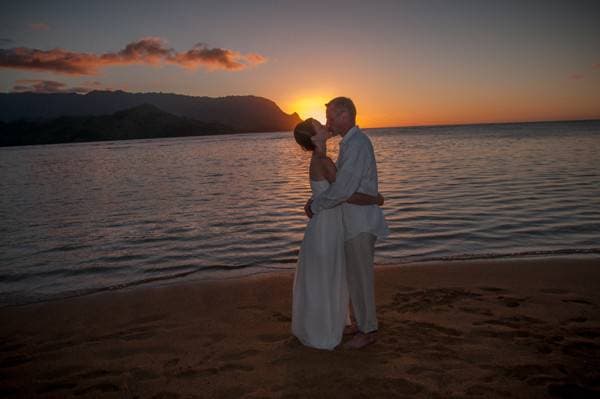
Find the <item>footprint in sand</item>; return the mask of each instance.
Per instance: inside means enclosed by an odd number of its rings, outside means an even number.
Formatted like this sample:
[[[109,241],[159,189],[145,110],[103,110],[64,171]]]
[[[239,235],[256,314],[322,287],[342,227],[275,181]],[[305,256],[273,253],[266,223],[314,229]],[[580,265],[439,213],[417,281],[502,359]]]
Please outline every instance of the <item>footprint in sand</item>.
[[[417,288],[407,286],[403,286],[399,285],[394,288],[398,291],[403,292],[417,291]]]
[[[425,374],[436,375],[436,376],[444,372],[444,370],[440,369],[421,366],[412,366],[406,370],[406,373],[410,375],[418,375]]]
[[[265,309],[263,308],[258,306],[254,306],[250,305],[252,306],[238,306],[237,309],[247,311],[256,311],[261,312]]]
[[[9,343],[8,341],[4,341],[6,342],[0,343],[0,352],[14,352],[24,347],[25,347],[25,345],[20,343]]]
[[[12,356],[4,358],[0,361],[0,368],[9,368],[22,365],[30,362],[34,359],[32,357],[23,355],[15,355],[17,356]]]
[[[122,374],[122,372],[118,371],[112,371],[100,369],[96,369],[98,370],[93,370],[82,373],[81,373],[76,376],[77,380],[84,379],[84,380],[95,379],[114,376],[118,376]],[[82,367],[79,367],[80,371]]]
[[[135,327],[109,334],[93,338],[91,341],[94,342],[102,341],[104,340],[119,339],[127,341],[135,340],[139,340],[151,338],[155,336],[155,328],[149,326],[147,327]]]
[[[583,399],[588,398],[596,398],[600,397],[600,390],[592,390],[581,386],[576,384],[552,384],[548,386],[547,390],[550,395],[554,397],[567,398],[579,398]]]
[[[413,395],[418,394],[424,391],[424,386],[421,385],[402,378],[383,378],[369,377],[363,380],[365,386],[377,387],[384,392],[380,392],[386,396],[393,394],[394,396],[399,395]]]
[[[537,352],[544,355],[547,355],[553,352],[553,350],[552,346],[544,344],[539,344],[541,345],[537,345],[536,348]]]
[[[486,397],[509,397],[511,396],[509,392],[498,389],[484,385],[474,385],[466,388],[465,394],[469,396]]]
[[[88,394],[92,392],[106,393],[111,392],[117,392],[120,390],[118,386],[110,383],[101,383],[77,390],[74,394],[78,396]]]
[[[526,383],[531,386],[546,386],[551,383],[560,383],[563,379],[549,376],[545,376],[541,375],[542,376],[536,376],[526,379]]]
[[[77,345],[76,341],[70,340],[66,340],[68,341],[51,342],[38,348],[37,351],[39,353],[45,353],[52,352],[69,348],[71,348]]]
[[[36,389],[36,394],[45,394],[52,393],[57,391],[66,390],[70,390],[76,387],[77,384],[66,381],[57,382],[47,383],[43,384]]]
[[[85,367],[81,365],[68,365],[66,366],[58,366],[46,371],[42,374],[44,379],[52,380],[63,377],[67,377],[81,372],[82,369],[85,369]]]
[[[600,359],[600,346],[594,343],[586,341],[573,341],[566,344],[562,346],[562,352],[567,355],[575,357],[582,361],[586,359],[595,360],[597,364],[597,359]]]
[[[244,359],[248,357],[254,356],[260,353],[259,351],[255,350],[246,350],[246,351],[234,353],[226,354],[220,357],[220,360],[225,361],[229,361],[240,360]]]
[[[502,292],[504,293],[508,292],[508,290],[503,288],[493,287],[489,287],[483,286],[485,287],[478,287],[478,289],[483,291],[490,292],[498,293]]]
[[[131,370],[130,369],[130,373],[133,378],[138,381],[149,380],[158,379],[160,376],[152,371],[140,368],[135,368]]]
[[[230,363],[232,364],[226,364],[218,368],[220,372],[237,371],[246,371],[246,372],[255,370],[254,369],[254,367],[249,365],[241,364],[236,364]]]
[[[279,312],[275,312],[273,313],[272,314],[272,318],[277,321],[282,322],[291,322],[291,317],[288,315]]]
[[[427,311],[437,311],[446,310],[452,307],[457,302],[467,299],[477,299],[483,295],[459,288],[435,288],[433,289],[426,289],[414,292],[400,292],[395,294],[390,308],[398,312]]]
[[[175,374],[174,373],[174,377],[181,379],[195,379],[199,378],[206,377],[218,374],[219,370],[213,367],[212,368],[200,369],[188,369]]]
[[[494,315],[492,311],[488,309],[480,307],[466,306],[464,306],[459,308],[463,312],[472,314],[477,315],[485,316],[489,317]]]
[[[261,334],[263,335],[258,335],[258,339],[263,342],[266,342],[271,343],[289,339],[289,334]]]
[[[167,391],[163,391],[161,392],[160,392],[151,397],[151,399],[176,399],[180,398],[180,395],[176,393]]]
[[[586,317],[580,316],[578,317],[576,317],[568,319],[563,322],[563,324],[578,323],[583,323],[587,321],[588,320]]]
[[[117,346],[108,350],[107,350],[103,357],[105,357],[112,360],[117,359],[121,359],[127,357],[134,356],[142,354],[163,354],[167,352],[167,349],[164,347],[160,347],[156,346],[152,347],[147,346],[143,347],[121,347]]]
[[[533,337],[538,338],[542,338],[541,336],[533,335],[527,331],[522,330],[510,331],[503,331],[483,329],[473,329],[470,333],[470,335],[475,337],[492,338],[505,339],[510,340],[528,338]]]
[[[221,341],[227,337],[227,335],[219,333],[212,333],[214,334],[209,334],[208,336],[214,344]]]
[[[571,330],[573,334],[574,335],[585,338],[593,339],[597,339],[600,335],[600,329],[596,328],[595,328],[578,327]]]
[[[170,368],[174,367],[179,363],[180,359],[178,358],[174,358],[169,360],[163,364],[163,368]]]
[[[442,326],[433,323],[423,322],[410,322],[410,320],[407,324],[414,326],[418,328],[420,332],[425,332],[429,333],[438,334],[457,337],[463,335],[461,331],[455,329]]]
[[[475,322],[474,321],[473,325],[480,325],[484,324],[497,325],[517,329],[531,326],[531,324],[543,324],[545,323],[541,320],[526,316],[522,315],[516,315],[514,316]]]
[[[155,315],[151,315],[132,320],[132,321],[124,325],[123,326],[123,327],[132,326],[137,326],[141,324],[147,324],[161,321],[165,320],[168,316],[168,314],[157,314]]]
[[[563,299],[562,302],[569,303],[574,303],[579,304],[592,306],[596,306],[595,304],[585,299],[581,298],[573,298],[571,299]]]
[[[504,305],[508,307],[517,307],[521,305],[523,303],[530,299],[530,297],[526,297],[520,298],[516,297],[504,296],[498,296],[497,299]]]
[[[192,369],[192,368],[179,372],[173,376],[180,379],[194,379],[203,378],[219,374],[223,372],[242,371],[246,372],[254,370],[254,367],[250,365],[235,363],[228,363],[222,366],[202,369]]]
[[[543,288],[545,289],[540,289],[540,292],[547,294],[555,294],[557,295],[570,294],[571,292],[567,290],[556,288]]]
[[[520,381],[529,381],[531,378],[540,377],[560,378],[564,376],[557,367],[550,365],[546,366],[538,364],[523,364],[510,367],[501,368],[501,374],[508,379],[516,379]]]

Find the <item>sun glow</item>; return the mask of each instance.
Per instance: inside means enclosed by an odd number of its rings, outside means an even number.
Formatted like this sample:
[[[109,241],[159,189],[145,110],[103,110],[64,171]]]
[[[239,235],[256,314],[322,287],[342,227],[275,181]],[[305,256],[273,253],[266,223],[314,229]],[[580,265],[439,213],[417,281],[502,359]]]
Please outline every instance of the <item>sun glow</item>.
[[[303,120],[311,117],[319,121],[324,124],[326,121],[326,109],[325,105],[330,99],[323,96],[313,96],[309,97],[303,97],[295,100],[291,102],[288,108],[293,112],[297,112]]]

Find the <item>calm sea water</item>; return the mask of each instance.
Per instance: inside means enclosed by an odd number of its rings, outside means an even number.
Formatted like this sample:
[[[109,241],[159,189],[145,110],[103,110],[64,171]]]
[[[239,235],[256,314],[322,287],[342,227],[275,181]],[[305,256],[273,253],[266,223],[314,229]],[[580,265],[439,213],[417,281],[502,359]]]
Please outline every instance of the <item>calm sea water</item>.
[[[15,304],[158,282],[212,278],[221,279],[249,274],[293,269],[306,222],[302,207],[310,194],[307,173],[308,154],[300,150],[288,132],[241,135],[0,148],[0,305]],[[412,262],[514,256],[553,256],[567,254],[598,258],[600,263],[600,122],[521,124],[379,129],[366,130],[376,149],[381,191],[386,198],[384,209],[392,235],[377,244],[376,261],[380,265]],[[337,140],[330,144],[330,156],[337,157]]]

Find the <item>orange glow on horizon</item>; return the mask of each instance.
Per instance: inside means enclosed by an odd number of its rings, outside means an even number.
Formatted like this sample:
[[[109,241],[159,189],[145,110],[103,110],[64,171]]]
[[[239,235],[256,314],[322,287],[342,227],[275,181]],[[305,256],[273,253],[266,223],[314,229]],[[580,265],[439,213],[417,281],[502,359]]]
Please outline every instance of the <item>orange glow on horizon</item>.
[[[285,107],[291,112],[297,112],[301,119],[313,118],[324,124],[326,123],[326,109],[325,105],[329,100],[329,98],[322,96],[304,96],[293,100]]]
[[[512,92],[500,92],[494,98],[477,87],[468,88],[464,87],[459,91],[443,90],[426,91],[406,88],[403,92],[386,91],[372,87],[361,87],[357,88],[307,91],[300,90],[291,96],[277,99],[277,103],[282,104],[282,109],[288,113],[297,112],[303,120],[312,117],[325,124],[325,104],[338,95],[345,95],[353,99],[357,108],[357,124],[363,128],[375,128],[413,126],[471,124],[588,119],[598,119],[600,115],[591,98],[585,107],[576,102],[565,104],[565,99],[548,96],[542,99],[529,94],[515,99]]]

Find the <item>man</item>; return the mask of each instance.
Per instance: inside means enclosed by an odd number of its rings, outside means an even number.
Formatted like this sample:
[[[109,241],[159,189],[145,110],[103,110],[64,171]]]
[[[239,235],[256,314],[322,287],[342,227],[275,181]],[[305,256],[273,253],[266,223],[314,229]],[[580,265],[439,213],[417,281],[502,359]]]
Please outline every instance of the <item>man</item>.
[[[323,210],[341,205],[343,214],[346,267],[350,297],[358,331],[345,346],[351,348],[361,348],[376,341],[378,325],[376,314],[374,292],[374,273],[373,266],[375,239],[387,236],[388,230],[382,211],[377,205],[359,206],[346,203],[346,199],[356,192],[377,196],[378,192],[377,168],[373,148],[369,138],[364,134],[356,124],[356,107],[350,98],[338,97],[326,104],[327,129],[334,135],[340,134],[342,138],[337,163],[336,179],[327,190],[306,203],[305,210],[309,217]]]

